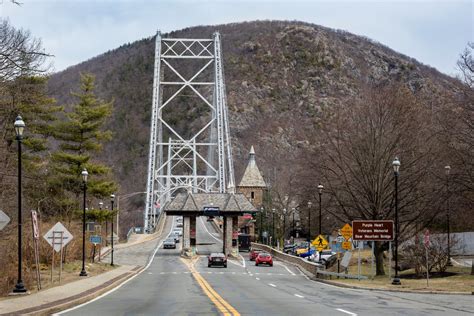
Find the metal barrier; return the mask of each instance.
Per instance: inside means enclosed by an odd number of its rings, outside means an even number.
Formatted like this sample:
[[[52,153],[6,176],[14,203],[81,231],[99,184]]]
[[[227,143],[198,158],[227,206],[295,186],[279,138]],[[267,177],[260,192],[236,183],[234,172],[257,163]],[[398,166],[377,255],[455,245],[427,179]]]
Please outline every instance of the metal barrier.
[[[131,234],[134,232],[135,227],[131,227],[128,232],[126,236],[126,237],[127,243],[129,239]]]

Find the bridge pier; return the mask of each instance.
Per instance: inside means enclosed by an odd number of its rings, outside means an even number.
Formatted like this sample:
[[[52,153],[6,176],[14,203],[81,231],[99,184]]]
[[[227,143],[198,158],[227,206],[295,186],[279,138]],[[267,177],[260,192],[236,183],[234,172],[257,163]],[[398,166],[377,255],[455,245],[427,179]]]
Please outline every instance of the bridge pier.
[[[196,233],[195,227],[196,219],[195,217],[187,216],[183,216],[183,242],[181,254],[185,256],[193,256],[194,252],[193,250],[192,239],[192,233],[193,229],[192,225],[194,221],[194,248],[195,246],[195,231]]]
[[[224,251],[225,255],[237,257],[239,252],[238,247],[238,216],[225,216],[224,219],[223,239],[224,247]]]

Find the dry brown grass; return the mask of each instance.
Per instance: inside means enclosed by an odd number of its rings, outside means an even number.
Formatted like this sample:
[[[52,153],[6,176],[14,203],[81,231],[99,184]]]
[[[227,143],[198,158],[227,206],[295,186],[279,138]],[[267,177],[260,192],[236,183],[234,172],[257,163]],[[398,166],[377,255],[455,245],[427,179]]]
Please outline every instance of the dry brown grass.
[[[0,233],[0,296],[6,295],[11,292],[17,281],[18,269],[18,256],[17,252],[18,246],[16,223],[10,223],[6,229]],[[74,237],[65,249],[64,261],[65,265],[64,282],[75,279],[73,275],[76,274],[75,267],[82,257],[82,223],[77,221],[70,224],[62,222]],[[32,227],[30,218],[25,216],[23,227],[23,282],[30,291],[36,289],[35,264],[32,231]],[[39,257],[42,274],[42,280],[45,280],[45,286],[49,286],[46,280],[50,280],[50,271],[52,252],[52,248],[42,237],[56,222],[40,223]],[[88,236],[86,233],[86,257],[90,263],[90,258],[92,245],[88,241]],[[101,273],[101,269],[105,269],[106,265],[91,265],[92,273]],[[59,254],[55,253],[55,268],[59,267]],[[69,276],[69,269],[71,276]],[[76,272],[79,273],[80,269]]]
[[[384,266],[386,275],[373,277],[373,272],[371,262],[371,250],[363,250],[361,253],[361,275],[369,277],[369,280],[345,279],[337,279],[333,277],[331,280],[343,284],[369,288],[384,289],[389,289],[407,291],[454,292],[474,292],[474,275],[470,275],[471,269],[459,267],[449,267],[447,272],[454,275],[441,277],[437,276],[431,276],[429,280],[429,287],[425,278],[413,278],[414,270],[407,270],[400,273],[402,286],[392,285],[388,275],[388,257],[384,262]],[[357,265],[358,257],[357,251],[354,251],[348,271],[349,274],[357,275],[358,269]],[[392,269],[391,278],[395,275]],[[334,265],[331,270],[337,269]],[[392,265],[394,264],[392,260]],[[374,268],[375,270],[375,261]]]

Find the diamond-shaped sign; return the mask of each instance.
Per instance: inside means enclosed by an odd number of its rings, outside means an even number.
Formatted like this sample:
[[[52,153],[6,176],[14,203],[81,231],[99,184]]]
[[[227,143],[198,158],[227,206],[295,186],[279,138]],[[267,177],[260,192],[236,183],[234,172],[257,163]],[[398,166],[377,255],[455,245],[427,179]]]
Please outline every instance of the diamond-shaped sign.
[[[352,238],[353,230],[351,226],[347,223],[341,228],[341,235],[346,239],[344,240],[349,241],[350,238]]]
[[[10,219],[4,212],[0,210],[0,231],[4,229],[3,228],[10,222]]]
[[[66,229],[62,223],[58,222],[42,237],[54,248],[55,252],[60,252],[61,248],[61,246],[63,247],[66,245],[73,239],[73,235]]]
[[[322,251],[324,249],[328,246],[328,243],[326,239],[321,235],[319,235],[312,241],[312,245],[314,245],[318,251]]]

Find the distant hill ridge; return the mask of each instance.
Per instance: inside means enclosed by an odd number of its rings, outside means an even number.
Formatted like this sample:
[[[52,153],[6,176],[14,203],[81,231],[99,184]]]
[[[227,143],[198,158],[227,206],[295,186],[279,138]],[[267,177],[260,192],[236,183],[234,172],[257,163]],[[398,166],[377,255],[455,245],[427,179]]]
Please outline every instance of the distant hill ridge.
[[[405,82],[415,93],[439,93],[459,83],[456,80],[368,38],[308,23],[289,21],[257,21],[211,26],[198,26],[163,34],[163,37],[210,38],[216,30],[221,33],[231,129],[237,180],[240,180],[250,146],[255,145],[258,163],[265,176],[270,176],[284,166],[284,159],[276,158],[303,153],[310,145],[309,130],[322,107],[349,102],[358,92],[361,86],[368,82],[397,81]],[[120,181],[123,192],[145,191],[151,105],[154,50],[154,36],[118,48],[52,75],[49,85],[50,92],[61,104],[71,103],[70,91],[77,90],[80,72],[89,72],[96,75],[97,93],[103,99],[115,99],[115,110],[109,126],[114,133],[114,138],[105,148],[102,158],[113,165]],[[186,124],[186,128],[195,128],[199,122],[199,116],[193,115],[193,121]]]

